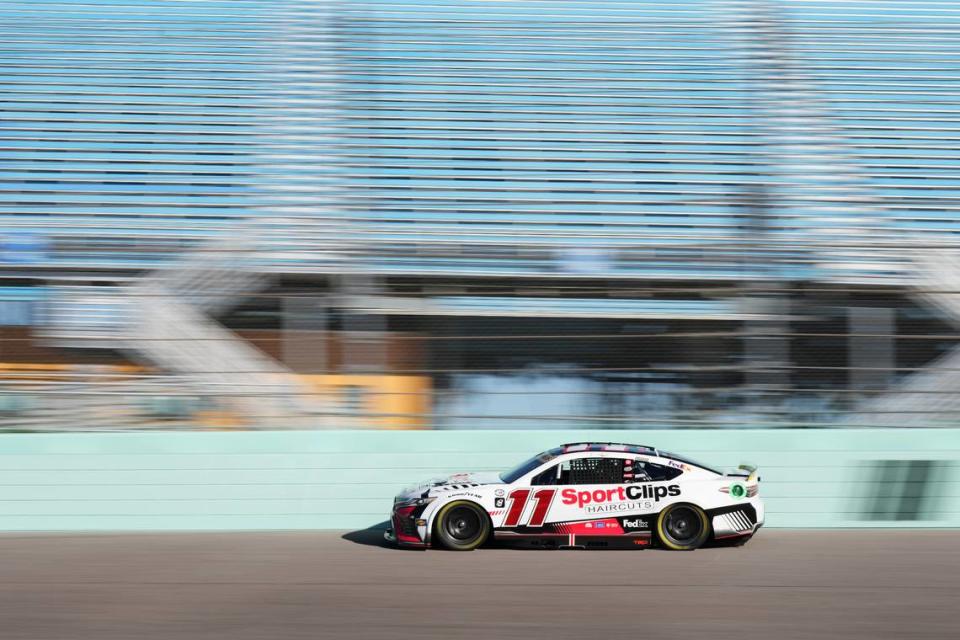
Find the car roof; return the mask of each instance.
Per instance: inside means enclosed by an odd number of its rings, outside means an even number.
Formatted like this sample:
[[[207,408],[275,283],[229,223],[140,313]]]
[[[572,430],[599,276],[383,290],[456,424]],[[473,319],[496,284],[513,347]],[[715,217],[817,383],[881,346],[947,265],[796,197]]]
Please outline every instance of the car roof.
[[[657,449],[651,446],[625,443],[603,442],[578,442],[564,444],[559,447],[562,453],[572,453],[584,451],[599,451],[622,452],[637,454],[648,454],[659,455]]]
[[[684,456],[673,453],[663,451],[651,446],[625,443],[601,442],[577,442],[564,444],[547,452],[554,456],[573,453],[594,452],[615,452],[633,454],[651,455],[672,460],[697,467],[722,476],[722,471]]]

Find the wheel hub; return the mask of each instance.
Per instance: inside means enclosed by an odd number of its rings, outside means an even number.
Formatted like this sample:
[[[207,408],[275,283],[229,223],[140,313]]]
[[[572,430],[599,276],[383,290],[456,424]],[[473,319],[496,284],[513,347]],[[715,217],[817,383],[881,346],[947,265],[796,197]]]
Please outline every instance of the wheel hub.
[[[468,540],[476,536],[481,531],[481,523],[479,518],[476,513],[469,509],[457,509],[451,513],[447,520],[446,527],[448,533],[453,537],[459,540]]]
[[[701,531],[701,524],[699,518],[691,510],[684,508],[680,508],[669,514],[666,525],[667,532],[676,544],[687,544],[696,539]]]

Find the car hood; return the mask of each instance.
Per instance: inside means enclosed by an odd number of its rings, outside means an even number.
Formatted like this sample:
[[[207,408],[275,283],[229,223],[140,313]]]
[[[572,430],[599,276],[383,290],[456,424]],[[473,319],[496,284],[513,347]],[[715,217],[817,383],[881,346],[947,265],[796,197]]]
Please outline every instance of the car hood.
[[[477,473],[460,473],[451,475],[447,477],[440,477],[427,481],[434,486],[450,486],[471,485],[502,484],[504,483],[497,472],[481,472]]]
[[[398,497],[419,497],[426,493],[444,493],[458,489],[464,489],[474,486],[496,484],[504,484],[497,472],[480,472],[478,473],[459,473],[444,477],[436,477],[404,489]]]

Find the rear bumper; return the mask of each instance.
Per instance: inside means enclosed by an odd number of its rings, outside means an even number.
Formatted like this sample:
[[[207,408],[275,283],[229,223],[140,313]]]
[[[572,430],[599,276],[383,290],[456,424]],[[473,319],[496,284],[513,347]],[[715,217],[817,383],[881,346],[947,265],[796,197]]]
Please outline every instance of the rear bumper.
[[[754,506],[756,513],[756,520],[757,528],[765,523],[765,507],[762,501],[758,496],[754,498],[750,499],[750,503]]]
[[[732,505],[707,511],[711,521],[711,527],[714,539],[719,540],[752,536],[763,524],[765,515],[762,502],[757,498],[752,498],[747,501]]]

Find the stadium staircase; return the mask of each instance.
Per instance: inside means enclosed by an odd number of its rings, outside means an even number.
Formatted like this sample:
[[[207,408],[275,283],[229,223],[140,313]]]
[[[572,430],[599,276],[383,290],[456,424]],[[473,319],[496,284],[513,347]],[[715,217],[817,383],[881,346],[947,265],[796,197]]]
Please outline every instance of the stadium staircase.
[[[322,427],[320,417],[331,410],[294,373],[213,319],[264,288],[270,280],[249,266],[257,255],[257,222],[239,225],[235,232],[207,243],[204,247],[123,287],[61,289],[55,297],[42,335],[61,346],[120,349],[149,364],[169,373],[195,393],[220,400],[225,410],[251,424],[275,427]]]
[[[852,417],[851,422],[866,426],[955,426],[960,417],[960,347],[954,347],[920,370],[907,375],[899,385],[885,391],[882,396],[862,402],[857,413]],[[960,329],[960,254],[957,250],[925,248],[914,252],[913,259],[916,269],[915,299],[942,312],[944,318]]]

